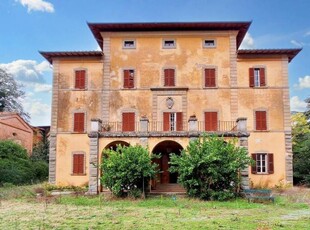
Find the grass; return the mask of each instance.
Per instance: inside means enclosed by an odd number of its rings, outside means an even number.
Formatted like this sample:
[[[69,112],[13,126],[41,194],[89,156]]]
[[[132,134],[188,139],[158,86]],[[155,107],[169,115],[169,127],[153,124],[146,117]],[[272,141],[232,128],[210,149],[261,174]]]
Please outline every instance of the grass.
[[[262,229],[309,229],[310,223],[310,209],[307,203],[310,199],[310,192],[300,193],[302,198],[297,198],[296,194],[285,196],[283,195],[276,198],[275,204],[269,203],[248,203],[246,200],[240,199],[224,202],[209,201],[208,202],[185,198],[178,198],[175,200],[170,197],[154,197],[143,200],[132,200],[114,199],[108,198],[103,195],[90,197],[82,196],[61,196],[54,199],[36,199],[29,191],[30,187],[26,187],[25,193],[20,196],[16,195],[8,199],[2,199],[0,209],[0,229]],[[4,195],[4,191],[8,192],[8,188],[4,189],[0,187],[0,194]],[[18,187],[19,190],[23,190],[23,187]],[[13,193],[16,189],[11,188]]]

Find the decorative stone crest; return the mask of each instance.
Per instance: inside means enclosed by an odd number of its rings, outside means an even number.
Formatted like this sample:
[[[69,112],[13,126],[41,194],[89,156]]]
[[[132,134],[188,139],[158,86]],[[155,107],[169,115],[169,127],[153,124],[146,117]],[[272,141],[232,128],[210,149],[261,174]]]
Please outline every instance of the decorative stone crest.
[[[171,109],[173,107],[174,103],[174,102],[173,98],[169,97],[166,99],[166,105],[168,109]]]

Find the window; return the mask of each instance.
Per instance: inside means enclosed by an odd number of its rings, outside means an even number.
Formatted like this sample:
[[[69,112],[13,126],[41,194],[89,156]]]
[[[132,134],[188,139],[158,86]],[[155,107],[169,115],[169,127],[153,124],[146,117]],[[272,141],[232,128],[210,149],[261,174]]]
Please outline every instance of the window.
[[[83,133],[84,131],[85,114],[83,113],[74,113],[74,132],[76,132]]]
[[[124,77],[124,81],[123,88],[129,88],[127,89],[134,88],[134,79],[135,71],[131,69],[127,70],[124,70],[124,74],[123,72]]]
[[[183,119],[182,112],[164,112],[163,115],[163,130],[166,131],[182,131],[183,129]]]
[[[126,132],[135,131],[135,113],[133,112],[126,112],[128,113],[123,113],[122,116],[122,131]]]
[[[73,167],[72,173],[76,175],[83,174],[85,174],[84,166],[85,160],[84,153],[74,153],[73,156],[73,165],[72,169]]]
[[[204,70],[205,82],[205,87],[216,87],[216,72],[215,68],[207,68]]]
[[[176,43],[174,39],[164,39],[163,42],[163,48],[175,48],[176,47]]]
[[[205,131],[217,131],[218,129],[218,113],[216,112],[205,112]]]
[[[274,172],[274,165],[273,154],[259,153],[255,154],[252,154],[252,158],[256,164],[252,165],[251,170],[252,174],[273,174]]]
[[[259,87],[266,86],[265,75],[265,68],[250,68],[249,71],[249,81],[250,87]]]
[[[123,48],[128,49],[132,49],[136,48],[136,45],[135,40],[124,40],[123,43]]]
[[[267,130],[267,112],[265,111],[255,111],[255,124],[256,130],[263,131],[263,130]]]
[[[76,70],[75,73],[75,89],[85,89],[86,83],[86,71],[84,70]]]
[[[175,86],[175,69],[164,69],[164,86]]]
[[[212,48],[216,46],[215,40],[211,39],[205,39],[203,42],[203,47],[208,48]]]

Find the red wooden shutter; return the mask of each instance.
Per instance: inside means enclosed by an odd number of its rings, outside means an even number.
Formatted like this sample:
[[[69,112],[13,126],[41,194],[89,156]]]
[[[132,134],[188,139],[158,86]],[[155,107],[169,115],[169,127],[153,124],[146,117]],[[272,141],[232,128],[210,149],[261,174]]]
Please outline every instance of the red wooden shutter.
[[[260,86],[266,86],[265,75],[265,69],[264,68],[260,68],[259,72],[260,70]]]
[[[86,79],[85,75],[86,71],[84,70],[79,70],[75,71],[75,88],[78,89],[85,89],[85,83]]]
[[[205,112],[205,131],[217,131],[218,127],[218,123],[217,112]]]
[[[73,157],[73,174],[84,174],[84,154],[74,154]]]
[[[84,122],[85,114],[83,113],[74,113],[74,132],[84,132]]]
[[[134,70],[129,70],[129,87],[127,88],[134,88]]]
[[[256,158],[257,154],[252,154],[252,158],[254,162],[251,166],[251,173],[253,174],[257,174],[256,162]]]
[[[269,174],[273,174],[274,172],[274,163],[273,154],[268,154],[268,172]]]
[[[135,113],[123,113],[122,116],[122,131],[135,131]]]
[[[205,87],[214,87],[216,86],[215,81],[215,69],[205,69]]]
[[[267,126],[266,111],[257,111],[255,112],[256,120],[256,130],[267,130]]]
[[[164,112],[163,115],[163,131],[170,131],[170,113],[166,112]]]
[[[254,79],[254,68],[249,68],[249,85],[250,87],[254,87],[255,86]]]
[[[177,124],[176,131],[183,131],[183,121],[182,112],[177,112],[176,114],[176,118]]]
[[[175,86],[175,70],[173,69],[165,69],[164,72],[164,86]]]

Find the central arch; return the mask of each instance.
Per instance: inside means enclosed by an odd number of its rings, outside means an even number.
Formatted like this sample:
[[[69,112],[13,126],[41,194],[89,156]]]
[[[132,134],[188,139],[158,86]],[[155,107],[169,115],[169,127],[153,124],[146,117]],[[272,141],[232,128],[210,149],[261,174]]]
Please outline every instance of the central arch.
[[[162,156],[158,159],[154,159],[153,161],[159,165],[159,168],[160,172],[156,177],[155,182],[154,180],[153,185],[155,188],[156,184],[160,184],[177,183],[177,179],[178,177],[177,173],[170,173],[169,170],[170,153],[180,154],[183,149],[183,147],[178,143],[174,141],[170,140],[166,140],[159,143],[155,146],[152,152],[152,153],[156,154],[160,154]]]

